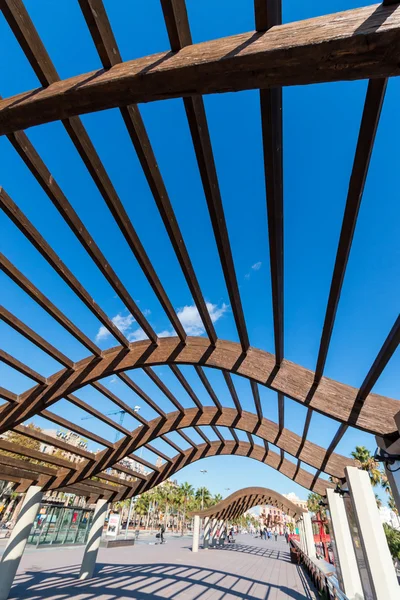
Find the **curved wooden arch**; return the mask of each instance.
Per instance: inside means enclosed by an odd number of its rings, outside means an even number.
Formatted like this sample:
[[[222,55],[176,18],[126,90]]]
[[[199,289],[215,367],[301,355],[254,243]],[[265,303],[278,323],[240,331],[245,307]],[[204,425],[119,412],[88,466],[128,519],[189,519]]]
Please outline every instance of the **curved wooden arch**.
[[[117,463],[126,456],[159,437],[175,431],[195,426],[203,426],[214,425],[226,427],[233,427],[248,433],[253,433],[268,442],[279,444],[280,448],[313,467],[322,470],[335,478],[344,478],[344,470],[346,466],[354,466],[354,461],[333,452],[326,461],[324,448],[303,439],[296,434],[284,428],[281,432],[276,424],[264,418],[259,422],[257,415],[244,411],[240,416],[235,409],[227,408],[204,407],[202,411],[196,408],[186,409],[182,412],[176,411],[148,422],[146,426],[140,426],[133,431],[130,436],[126,436],[113,446],[98,453],[95,460],[82,466],[74,473],[60,473],[54,484],[53,488],[79,483],[104,471]]]
[[[290,516],[300,515],[307,511],[293,503],[284,496],[277,492],[268,488],[260,487],[247,487],[236,491],[215,505],[203,510],[189,513],[189,516],[199,515],[201,517],[217,518],[223,519],[232,514],[238,517],[242,515],[248,510],[261,504],[272,504],[278,506]]]
[[[102,357],[88,357],[75,364],[73,369],[63,369],[20,396],[18,405],[7,407],[0,413],[0,433],[32,416],[63,397],[74,392],[85,385],[120,372],[147,366],[173,364],[201,365],[218,369],[242,376],[277,391],[294,400],[310,408],[344,423],[377,435],[387,436],[397,431],[394,416],[400,408],[396,400],[371,393],[365,399],[360,410],[353,415],[353,410],[358,398],[358,389],[322,376],[318,385],[314,384],[315,377],[312,371],[286,360],[277,368],[274,355],[264,351],[252,348],[244,355],[240,345],[234,342],[218,340],[214,346],[205,338],[189,336],[184,344],[178,337],[161,338],[157,346],[148,341],[132,342],[128,348],[118,346],[104,352]]]
[[[301,468],[297,469],[296,465],[286,459],[282,459],[276,452],[268,450],[257,444],[252,445],[248,442],[236,442],[228,440],[223,443],[215,441],[209,444],[203,443],[194,448],[186,450],[181,454],[176,455],[170,464],[165,464],[159,472],[148,476],[146,481],[139,482],[137,488],[128,493],[128,497],[140,493],[147,491],[158,485],[188,465],[205,458],[226,455],[246,457],[256,460],[265,464],[280,472],[293,481],[304,487],[322,495],[326,495],[326,488],[334,487],[334,484],[327,480],[319,478],[315,481],[313,475]]]

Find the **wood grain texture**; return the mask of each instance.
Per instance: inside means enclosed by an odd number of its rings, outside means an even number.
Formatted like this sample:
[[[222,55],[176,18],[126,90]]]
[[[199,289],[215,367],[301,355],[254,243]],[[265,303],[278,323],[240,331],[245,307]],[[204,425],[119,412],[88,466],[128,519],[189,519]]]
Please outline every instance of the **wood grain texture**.
[[[395,76],[400,74],[398,59],[400,47],[400,12],[397,6],[375,5],[274,27],[263,33],[252,32],[188,46],[176,53],[166,52],[115,65],[107,70],[102,69],[53,83],[45,89],[36,89],[0,101],[0,135],[32,126],[81,114],[137,103],[191,95],[323,82]]]
[[[302,404],[337,420],[375,434],[385,436],[398,431],[393,417],[398,411],[398,401],[380,395],[371,393],[366,397],[359,414],[352,418],[351,413],[358,392],[356,388],[322,377],[316,389],[313,388],[314,375],[312,371],[286,360],[282,361],[281,366],[277,369],[274,355],[260,350],[251,348],[247,354],[243,356],[240,344],[219,340],[214,348],[207,339],[199,337],[188,337],[185,345],[178,338],[160,338],[157,348],[145,341],[131,343],[128,351],[118,347],[105,351],[101,359],[86,358],[77,363],[73,374],[63,370],[50,377],[43,389],[33,388],[20,396],[20,403],[6,416],[0,410],[0,432],[23,421],[68,394],[73,393],[83,386],[105,377],[127,370],[147,366],[167,364],[182,364],[201,365],[224,370],[246,377],[277,391]]]
[[[239,510],[235,517],[239,516],[251,508],[267,503],[271,502],[278,502],[282,505],[284,512],[292,516],[299,515],[307,511],[296,505],[279,493],[267,488],[259,487],[248,487],[236,491],[231,494],[218,503],[209,508],[199,511],[193,511],[188,514],[189,518],[198,515],[202,518],[208,517],[215,518],[224,511],[229,510],[232,506],[233,510],[238,508]]]

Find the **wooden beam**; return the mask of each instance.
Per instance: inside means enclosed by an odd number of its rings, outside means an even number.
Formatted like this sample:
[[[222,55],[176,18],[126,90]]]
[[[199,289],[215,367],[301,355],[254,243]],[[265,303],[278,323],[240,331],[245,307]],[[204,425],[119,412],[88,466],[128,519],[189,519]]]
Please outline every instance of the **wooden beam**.
[[[181,364],[202,365],[228,371],[256,381],[302,404],[337,420],[381,436],[389,435],[398,430],[394,418],[398,411],[398,401],[371,392],[365,400],[357,418],[351,419],[351,411],[359,390],[323,376],[310,401],[310,394],[313,389],[314,376],[313,372],[287,360],[276,370],[275,356],[253,347],[243,359],[241,346],[237,343],[219,340],[214,348],[205,337],[188,337],[186,346],[182,346],[178,337],[161,338],[157,347],[146,341],[142,341],[130,344],[129,351],[123,352],[120,346],[108,350],[101,359],[89,366],[92,360],[84,359],[78,362],[74,373],[70,375],[63,370],[48,378],[48,382],[41,391],[36,387],[22,394],[19,409],[24,415],[24,420],[35,414],[38,406],[35,402],[48,407],[66,394],[74,393],[81,387],[107,376],[131,369],[164,364]],[[9,423],[5,418],[1,420],[0,429]]]
[[[5,273],[26,293],[53,318],[87,349],[96,356],[101,356],[102,352],[99,347],[95,344],[81,331],[37,288],[0,252],[0,269]]]
[[[220,190],[203,98],[198,95],[192,95],[183,99],[188,122],[196,155],[198,165],[222,268],[233,314],[240,341],[244,352],[247,352],[250,345],[238,284]],[[192,44],[192,40],[186,8],[185,0],[162,0],[162,6],[172,51],[177,52]]]
[[[31,379],[39,384],[45,384],[47,379],[20,361],[3,350],[0,349],[0,361],[19,372],[25,376]]]
[[[222,410],[222,406],[219,400],[202,367],[196,364],[195,369],[195,370],[209,395],[211,399],[217,408],[218,410]]]
[[[91,461],[95,461],[97,455],[80,447],[69,444],[58,437],[54,437],[44,433],[32,427],[21,425],[19,425],[14,428],[15,431],[32,439],[37,440],[51,446],[53,446],[71,454],[74,454]]]
[[[374,79],[369,82],[364,107],[348,191],[346,204],[335,262],[323,328],[315,373],[315,383],[319,382],[323,374],[335,320],[352,243],[358,215],[369,167],[372,152],[386,90],[387,84],[387,79]],[[396,11],[400,17],[400,10]],[[384,10],[392,10],[390,7]]]
[[[121,380],[158,414],[164,418],[167,414],[159,407],[157,403],[150,398],[126,373],[119,373],[118,376]],[[133,415],[137,418],[137,412]]]
[[[99,70],[54,83],[47,88],[22,93],[0,102],[0,135],[32,126],[77,115],[135,103],[201,94],[335,81],[396,76],[400,74],[397,58],[400,47],[400,13],[395,6],[374,5],[274,27],[265,33],[252,32],[188,46],[176,53],[165,52],[119,64],[107,70]]]
[[[222,370],[224,378],[229,390],[231,397],[236,409],[237,409],[239,416],[243,412],[243,408],[242,407],[235,387],[231,377],[230,373],[224,370]]]
[[[203,410],[203,406],[201,402],[191,386],[180,370],[177,365],[169,365],[171,370],[174,374],[192,400],[198,408],[199,410]]]
[[[3,188],[0,188],[0,207],[11,220],[61,278],[110,333],[117,339],[122,346],[129,347],[129,342],[112,321],[98,305],[54,251],[37,230],[8,195]]]
[[[144,367],[143,370],[156,385],[164,394],[169,400],[177,409],[178,411],[183,412],[184,410],[183,406],[180,403],[175,396],[169,389],[162,381],[153,370],[152,368],[148,367]]]
[[[4,307],[0,305],[0,318],[18,332],[57,361],[66,367],[72,369],[74,365],[73,361],[72,361],[56,348],[48,342]]]
[[[121,108],[121,113],[132,142],[134,146],[143,170],[183,273],[211,343],[215,343],[217,336],[196,276],[177,220],[164,183],[148,136],[138,106],[132,105]],[[80,0],[80,5],[104,68],[108,68],[123,62],[105,9],[102,0]],[[170,303],[168,304],[167,313],[175,329],[183,341],[187,338],[184,329]]]

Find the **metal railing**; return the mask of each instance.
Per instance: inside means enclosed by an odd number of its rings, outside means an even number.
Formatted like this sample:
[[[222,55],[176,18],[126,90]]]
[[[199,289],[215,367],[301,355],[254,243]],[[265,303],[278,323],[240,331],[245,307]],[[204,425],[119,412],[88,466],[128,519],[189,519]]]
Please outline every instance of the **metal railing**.
[[[290,540],[299,555],[299,562],[303,564],[307,571],[313,583],[319,592],[321,599],[326,600],[349,600],[345,593],[340,589],[335,572],[324,572],[313,559],[308,556],[300,547],[296,540]]]

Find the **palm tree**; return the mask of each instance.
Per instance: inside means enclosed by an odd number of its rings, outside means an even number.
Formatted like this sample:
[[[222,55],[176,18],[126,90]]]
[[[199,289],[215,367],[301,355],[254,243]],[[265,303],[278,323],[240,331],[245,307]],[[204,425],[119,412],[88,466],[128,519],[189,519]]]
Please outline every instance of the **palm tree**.
[[[182,500],[183,508],[182,530],[181,531],[183,535],[186,522],[186,515],[187,507],[189,500],[193,497],[195,492],[193,486],[188,483],[189,482],[185,482],[179,487],[179,492]]]
[[[210,502],[212,497],[210,491],[205,487],[201,487],[199,488],[198,488],[195,494],[196,499],[197,499],[201,509],[210,505]]]
[[[378,495],[375,493],[375,494],[376,503],[378,508],[379,510],[382,506],[382,502]]]
[[[367,471],[369,475],[372,486],[376,486],[381,483],[382,479],[382,473],[379,467],[378,462],[374,459],[370,452],[366,447],[362,446],[356,446],[355,450],[350,454],[356,461],[359,465],[361,469]]]
[[[212,505],[219,503],[221,500],[222,502],[223,496],[221,494],[217,494],[212,497],[212,502],[211,500]]]

